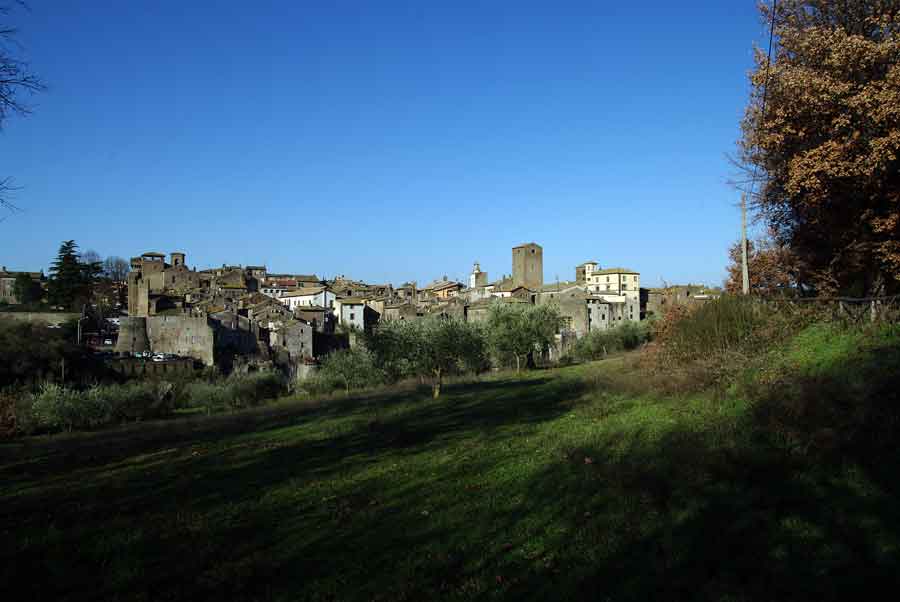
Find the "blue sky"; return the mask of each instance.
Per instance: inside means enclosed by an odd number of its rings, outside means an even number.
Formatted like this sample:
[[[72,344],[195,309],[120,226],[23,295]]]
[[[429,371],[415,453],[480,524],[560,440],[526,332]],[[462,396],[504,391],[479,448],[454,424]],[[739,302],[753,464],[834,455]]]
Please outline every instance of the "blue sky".
[[[34,98],[34,115],[9,120],[0,135],[0,175],[12,175],[20,189],[13,200],[26,210],[0,223],[0,262],[12,269],[46,269],[62,240],[73,238],[85,249],[126,257],[148,250],[186,250],[190,266],[265,263],[271,270],[346,276],[372,281],[428,280],[445,275],[464,278],[476,258],[492,278],[511,271],[511,246],[534,240],[544,247],[545,280],[572,279],[575,265],[592,258],[604,266],[625,265],[641,272],[644,285],[685,281],[721,283],[729,244],[738,237],[737,194],[726,182],[734,174],[724,155],[734,151],[747,94],[753,44],[766,38],[752,0],[647,1],[639,3],[585,2],[202,1],[32,1],[30,12],[17,11],[13,17],[32,68],[47,82],[48,91]]]

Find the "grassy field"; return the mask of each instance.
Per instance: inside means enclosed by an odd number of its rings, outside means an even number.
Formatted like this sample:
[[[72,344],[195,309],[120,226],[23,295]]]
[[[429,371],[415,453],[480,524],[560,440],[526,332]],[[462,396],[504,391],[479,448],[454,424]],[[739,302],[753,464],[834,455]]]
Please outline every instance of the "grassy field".
[[[825,600],[854,598],[877,585],[897,586],[900,551],[900,506],[897,502],[896,457],[871,462],[794,454],[762,436],[752,404],[726,397],[646,395],[619,388],[622,373],[642,378],[628,358],[449,386],[437,402],[424,390],[409,390],[318,404],[290,402],[246,413],[129,426],[105,432],[20,441],[0,446],[0,522],[4,542],[0,566],[5,599],[54,600],[351,600],[590,599]],[[808,361],[795,352],[784,360]]]

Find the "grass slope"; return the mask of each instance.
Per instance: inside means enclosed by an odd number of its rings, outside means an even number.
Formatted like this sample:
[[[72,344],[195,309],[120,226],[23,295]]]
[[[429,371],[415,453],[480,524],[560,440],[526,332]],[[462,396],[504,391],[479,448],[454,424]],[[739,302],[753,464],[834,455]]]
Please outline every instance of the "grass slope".
[[[893,480],[854,461],[816,462],[790,454],[760,436],[751,403],[695,397],[672,399],[623,393],[613,385],[612,372],[635,370],[626,360],[611,361],[451,387],[435,402],[426,391],[410,391],[314,406],[284,404],[263,412],[146,425],[136,428],[0,446],[0,522],[4,540],[0,576],[7,588],[30,600],[102,600],[247,599],[270,600],[669,599],[845,599],[876,585],[896,585],[900,520]],[[788,358],[802,363],[804,355],[794,348]]]

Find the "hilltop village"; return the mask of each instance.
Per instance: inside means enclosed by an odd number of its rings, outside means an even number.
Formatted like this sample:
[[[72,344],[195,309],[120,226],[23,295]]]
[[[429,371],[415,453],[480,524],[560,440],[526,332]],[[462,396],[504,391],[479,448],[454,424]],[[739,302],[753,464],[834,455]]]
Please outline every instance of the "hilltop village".
[[[413,281],[398,285],[365,283],[342,277],[324,280],[313,274],[270,273],[265,266],[227,266],[199,271],[188,267],[186,254],[146,252],[131,259],[127,283],[127,307],[124,315],[114,319],[119,331],[106,340],[120,356],[156,354],[168,357],[191,358],[208,366],[258,368],[274,365],[302,380],[322,357],[333,349],[357,345],[357,336],[383,320],[414,320],[429,315],[449,315],[469,321],[486,321],[491,304],[556,304],[565,322],[557,336],[557,351],[589,332],[611,328],[627,321],[639,321],[659,311],[661,304],[677,302],[681,294],[642,289],[639,272],[624,267],[603,268],[594,260],[574,267],[574,280],[544,283],[543,248],[534,242],[512,248],[512,274],[492,281],[476,261],[467,282],[458,282],[442,277],[421,287]],[[685,290],[683,300],[700,298],[695,291]]]

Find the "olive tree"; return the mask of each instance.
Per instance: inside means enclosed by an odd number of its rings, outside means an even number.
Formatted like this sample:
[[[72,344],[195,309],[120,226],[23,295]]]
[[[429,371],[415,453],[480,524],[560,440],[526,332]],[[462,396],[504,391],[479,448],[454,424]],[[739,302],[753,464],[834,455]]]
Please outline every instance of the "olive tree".
[[[488,327],[490,346],[497,360],[502,364],[514,358],[517,373],[521,370],[522,362],[532,357],[535,351],[541,351],[553,345],[562,323],[558,308],[554,305],[542,305],[514,304],[498,302],[491,307],[488,320]]]

